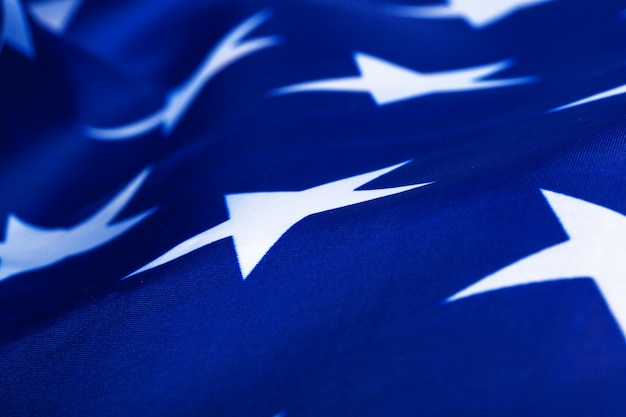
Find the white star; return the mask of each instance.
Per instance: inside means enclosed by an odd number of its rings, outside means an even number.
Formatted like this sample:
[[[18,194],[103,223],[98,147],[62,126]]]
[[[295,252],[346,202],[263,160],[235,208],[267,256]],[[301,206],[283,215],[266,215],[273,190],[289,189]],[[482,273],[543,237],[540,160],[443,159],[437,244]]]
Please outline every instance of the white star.
[[[550,112],[554,112],[577,106],[591,102],[619,95],[626,93],[626,84],[623,85],[609,90],[608,90],[574,102],[558,107],[549,111]]]
[[[521,84],[533,81],[533,77],[491,80],[482,79],[511,66],[510,60],[480,66],[448,71],[424,74],[360,52],[354,52],[354,59],[361,75],[357,76],[321,80],[301,83],[281,88],[273,91],[274,95],[316,91],[363,92],[369,93],[377,104],[381,106],[430,94],[477,90]]]
[[[248,276],[264,256],[286,231],[301,220],[311,215],[400,193],[430,184],[426,183],[391,188],[372,190],[355,190],[371,181],[407,163],[407,162],[390,167],[340,180],[297,192],[267,192],[232,194],[225,197],[230,219],[185,241],[129,276],[151,269],[171,261],[212,243],[232,236],[243,279]]]
[[[107,128],[85,127],[85,134],[91,138],[103,140],[125,140],[135,138],[161,126],[163,135],[168,136],[173,130],[206,84],[222,70],[245,57],[258,51],[277,45],[280,41],[279,36],[269,36],[243,41],[243,38],[270,18],[269,11],[262,11],[251,17],[226,34],[208,54],[195,71],[180,85],[170,91],[163,106],[151,115],[129,124],[117,127]]]
[[[592,278],[601,292],[623,335],[626,339],[626,261],[626,216],[600,206],[562,194],[541,190],[545,196],[569,237],[568,241],[550,247],[512,264],[481,280],[447,299],[448,302],[485,292],[525,284],[576,278]]]
[[[472,26],[478,29],[495,23],[507,17],[517,11],[521,9],[549,2],[554,0],[448,0],[448,5],[418,6],[392,5],[385,8],[387,13],[403,17],[431,19],[453,19],[460,18],[464,19]]]
[[[48,229],[29,225],[13,215],[9,216],[7,224],[5,241],[0,244],[0,281],[18,274],[43,268],[57,263],[65,259],[94,249],[116,238],[140,222],[154,210],[150,210],[113,224],[109,224],[125,206],[139,188],[150,171],[145,170],[131,182],[110,202],[90,218],[75,226],[65,229]]]

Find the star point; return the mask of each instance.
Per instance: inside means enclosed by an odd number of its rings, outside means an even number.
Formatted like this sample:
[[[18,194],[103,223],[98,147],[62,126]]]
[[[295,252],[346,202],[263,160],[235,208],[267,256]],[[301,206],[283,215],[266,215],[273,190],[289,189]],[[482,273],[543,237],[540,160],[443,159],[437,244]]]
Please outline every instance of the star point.
[[[107,243],[123,234],[149,216],[155,209],[149,210],[118,222],[112,223],[115,218],[133,197],[149,173],[149,170],[144,170],[108,203],[90,218],[70,228],[49,229],[31,225],[11,214],[8,218],[4,242],[0,242],[0,281],[18,274],[41,269],[55,264],[65,259],[90,251]]]
[[[567,109],[589,103],[607,98],[612,97],[626,93],[626,84],[614,88],[585,98],[553,109],[549,110],[549,113],[555,112]]]
[[[81,6],[84,0],[50,0],[34,2],[29,4],[29,12],[40,25],[46,28],[51,32],[58,35],[64,33]]]
[[[593,279],[626,340],[626,265],[623,261],[626,251],[626,216],[601,206],[579,199],[547,190],[541,190],[568,236],[568,240],[528,256],[488,276],[450,297],[445,301],[450,302],[487,292],[522,285],[569,279],[584,278]]]
[[[33,45],[32,38],[27,16],[20,0],[2,0],[3,12],[2,28],[0,32],[0,49],[5,43],[29,59],[35,58],[35,50]]]
[[[22,0],[2,0],[3,12],[2,27],[0,31],[0,51],[5,43],[29,59],[34,59],[36,54],[27,13]],[[83,0],[50,0],[27,3],[28,12],[39,25],[54,34],[59,35],[63,34],[82,4]]]

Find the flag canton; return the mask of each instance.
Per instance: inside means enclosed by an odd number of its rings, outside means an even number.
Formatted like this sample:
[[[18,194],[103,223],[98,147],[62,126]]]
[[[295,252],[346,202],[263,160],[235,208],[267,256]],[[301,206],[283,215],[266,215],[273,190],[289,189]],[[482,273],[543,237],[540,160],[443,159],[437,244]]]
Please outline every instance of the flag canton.
[[[0,216],[0,323],[5,331],[0,356],[1,415],[244,415],[248,416],[367,415],[619,415],[623,410],[624,343],[622,293],[624,234],[624,122],[626,6],[623,1],[473,0],[424,1],[157,1],[3,0],[0,36]]]

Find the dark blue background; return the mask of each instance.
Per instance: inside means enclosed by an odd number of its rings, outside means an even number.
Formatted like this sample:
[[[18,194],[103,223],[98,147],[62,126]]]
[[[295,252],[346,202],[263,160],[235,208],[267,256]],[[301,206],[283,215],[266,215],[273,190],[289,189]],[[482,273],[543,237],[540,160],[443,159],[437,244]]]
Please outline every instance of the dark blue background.
[[[65,34],[56,37],[30,21],[37,55],[31,62],[5,44],[0,56],[0,216],[14,215],[41,227],[70,227],[91,216],[139,172],[150,165],[153,172],[119,219],[159,206],[156,213],[123,236],[87,254],[0,282],[0,415],[152,415],[273,416],[283,409],[288,416],[621,416],[626,411],[626,344],[594,283],[587,278],[513,288],[444,304],[442,300],[513,262],[568,238],[539,189],[546,189],[589,201],[626,215],[624,95],[551,114],[550,109],[623,84],[626,79],[626,21],[619,18],[624,1],[558,1],[526,9],[478,32],[461,20],[426,21],[381,15],[378,1],[93,1],[85,2]],[[412,162],[362,187],[379,188],[434,181],[432,185],[390,197],[311,216],[295,225],[275,244],[246,280],[242,280],[231,239],[221,240],[166,265],[124,281],[117,281],[182,241],[228,219],[223,195],[243,192],[300,190],[407,161]],[[304,81],[358,74],[351,55],[355,49],[421,72],[443,71],[513,58],[517,64],[492,78],[539,76],[537,83],[465,93],[431,95],[378,108],[367,94],[315,93],[270,97],[269,90]],[[161,107],[168,91],[182,82],[226,32],[253,14],[268,7],[274,15],[250,36],[280,35],[284,43],[244,58],[212,79],[168,138],[156,131],[135,140],[112,143],[85,138],[81,127],[124,124]]]

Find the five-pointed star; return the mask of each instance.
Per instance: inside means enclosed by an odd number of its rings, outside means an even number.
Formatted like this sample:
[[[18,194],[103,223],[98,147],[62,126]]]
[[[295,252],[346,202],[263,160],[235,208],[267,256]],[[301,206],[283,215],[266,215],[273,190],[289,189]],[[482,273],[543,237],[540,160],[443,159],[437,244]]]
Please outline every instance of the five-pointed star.
[[[392,195],[407,191],[430,184],[426,183],[383,189],[369,190],[356,190],[361,186],[407,163],[405,162],[391,167],[340,180],[297,192],[263,192],[226,195],[225,199],[230,219],[185,241],[129,276],[151,269],[171,261],[212,243],[232,236],[243,279],[248,276],[264,256],[286,231],[301,220],[311,215]]]
[[[33,45],[32,38],[27,16],[23,7],[21,0],[2,0],[3,8],[3,14],[2,29],[0,33],[0,48],[6,43],[29,59],[35,58],[35,50]],[[58,35],[63,33],[82,4],[83,0],[46,0],[30,3],[28,7],[29,12],[33,17],[41,26]]]
[[[386,7],[386,11],[391,14],[404,17],[431,19],[450,19],[463,18],[473,27],[478,29],[495,23],[503,19],[521,9],[549,2],[554,0],[448,0],[448,5],[418,6],[394,5]]]
[[[272,36],[243,40],[247,35],[269,19],[270,14],[267,10],[258,13],[244,21],[224,36],[208,54],[193,73],[180,85],[169,92],[163,106],[155,112],[141,119],[126,125],[108,128],[99,128],[87,126],[85,130],[86,136],[96,139],[117,141],[132,139],[147,133],[160,126],[164,136],[168,136],[173,130],[206,84],[225,68],[251,54],[276,45],[280,42],[280,37]]]
[[[63,260],[92,250],[118,237],[137,224],[155,210],[149,210],[122,221],[113,224],[109,224],[128,203],[147,176],[150,170],[145,170],[134,179],[110,202],[99,211],[88,219],[77,225],[66,229],[49,229],[33,226],[22,221],[13,215],[9,216],[7,225],[5,241],[0,244],[0,281],[18,274],[43,268],[57,263]]]
[[[596,283],[615,319],[624,337],[626,338],[626,261],[626,216],[598,205],[558,193],[541,190],[569,236],[569,240],[538,252],[510,265],[483,279],[447,299],[448,302],[485,292],[525,284],[576,278],[592,278]]]
[[[277,95],[315,91],[368,92],[379,106],[432,94],[477,90],[521,84],[534,81],[535,77],[529,77],[508,79],[482,80],[486,77],[512,66],[510,60],[480,66],[426,74],[421,73],[360,52],[354,52],[354,58],[361,76],[337,78],[300,83],[274,90],[272,94]]]
[[[623,85],[609,90],[608,90],[574,102],[558,107],[549,111],[550,112],[554,112],[577,106],[599,100],[619,95],[626,93],[626,84]]]

